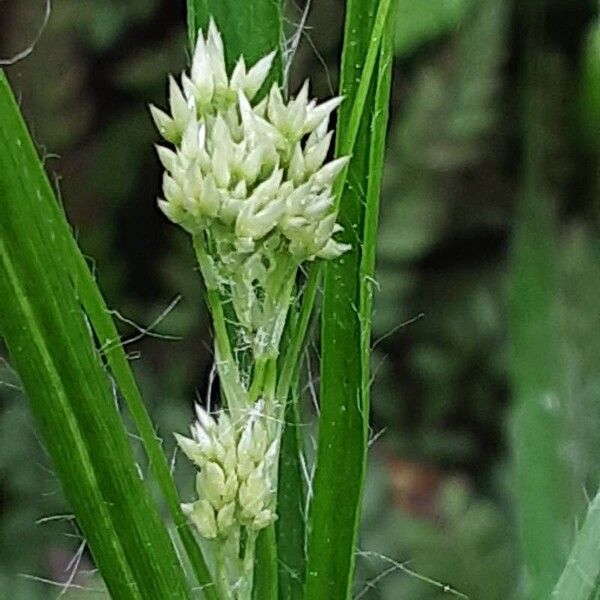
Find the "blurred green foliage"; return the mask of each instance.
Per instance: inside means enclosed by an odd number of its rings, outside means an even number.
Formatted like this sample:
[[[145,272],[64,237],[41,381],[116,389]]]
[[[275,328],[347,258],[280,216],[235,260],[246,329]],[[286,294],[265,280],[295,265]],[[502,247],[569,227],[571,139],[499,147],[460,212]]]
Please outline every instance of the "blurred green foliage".
[[[374,334],[373,429],[377,434],[370,467],[356,593],[363,598],[435,600],[452,596],[421,576],[445,584],[475,600],[523,598],[522,560],[519,554],[507,429],[512,399],[508,387],[507,253],[514,225],[516,195],[521,183],[522,124],[520,118],[525,25],[520,7],[506,0],[398,0],[394,89],[379,246]],[[9,69],[9,75],[61,193],[62,200],[111,306],[128,320],[147,328],[179,294],[181,299],[153,330],[181,337],[178,341],[147,336],[123,319],[124,339],[142,338],[128,345],[145,398],[169,450],[173,449],[170,431],[186,429],[197,390],[205,391],[212,361],[199,281],[192,270],[193,258],[184,236],[164,222],[154,207],[160,176],[151,145],[156,141],[146,109],[148,102],[163,103],[165,74],[181,69],[186,60],[185,4],[156,0],[66,0],[54,3],[49,23],[32,56]],[[544,97],[553,120],[548,127],[545,182],[558,207],[559,326],[568,379],[569,442],[566,450],[584,505],[584,489],[592,496],[600,482],[600,357],[598,297],[600,293],[599,26],[595,0],[554,0],[545,4],[544,28],[536,42],[546,72]],[[64,583],[81,542],[70,520],[38,520],[68,513],[12,371],[0,363],[0,597],[32,600],[52,597],[61,590],[27,578],[32,575]],[[315,1],[290,74],[292,91],[309,74],[316,94],[327,97],[335,87],[342,20],[342,0]],[[41,19],[44,3],[20,1],[0,7],[0,57],[10,56],[27,44]],[[98,588],[86,552],[74,583]],[[182,460],[176,464],[184,500],[192,493],[189,475]],[[288,11],[291,31],[302,11],[290,1]],[[409,461],[411,477],[388,456]],[[91,596],[74,588],[65,597],[78,599]]]

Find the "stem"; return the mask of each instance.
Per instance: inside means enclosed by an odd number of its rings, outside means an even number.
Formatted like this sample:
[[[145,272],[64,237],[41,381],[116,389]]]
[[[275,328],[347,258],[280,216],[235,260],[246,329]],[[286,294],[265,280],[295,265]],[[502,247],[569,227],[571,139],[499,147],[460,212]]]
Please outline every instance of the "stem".
[[[292,256],[283,256],[278,259],[274,272],[270,275],[269,288],[265,290],[265,302],[263,311],[267,340],[264,347],[256,346],[255,351],[255,359],[263,356],[274,357],[279,353],[279,347],[291,300],[291,293],[294,285],[298,264]]]
[[[215,544],[216,550],[215,554],[216,558],[216,571],[217,579],[216,581],[217,585],[220,589],[220,595],[224,598],[231,598],[231,591],[226,562],[227,548],[226,550],[227,541],[218,540]]]
[[[279,381],[276,390],[276,398],[281,403],[280,412],[278,416],[278,422],[282,424],[284,417],[284,411],[296,370],[299,361],[311,316],[318,288],[321,280],[322,268],[322,263],[316,263],[312,267],[304,289],[300,312],[296,327],[294,328],[293,336],[283,359]]]
[[[248,394],[241,382],[239,370],[232,352],[220,294],[214,283],[214,276],[211,272],[212,268],[209,262],[209,258],[206,253],[201,235],[194,235],[193,240],[193,245],[198,263],[206,286],[206,300],[212,319],[215,338],[215,358],[221,384],[227,404],[235,419],[239,416],[242,410],[248,403]]]
[[[283,333],[292,298],[291,296],[295,281],[295,275],[296,271],[294,267],[293,271],[287,273],[287,277],[284,281],[282,288],[282,292],[277,301],[274,311],[273,326],[271,334],[271,344],[273,357],[279,355],[279,347]]]
[[[274,524],[272,524],[260,531],[257,538],[256,547],[256,569],[254,585],[254,597],[258,600],[278,600],[278,592],[279,588],[278,577],[278,558]]]
[[[251,600],[252,596],[254,581],[254,573],[255,553],[257,532],[254,531],[247,528],[247,534],[243,560],[242,565],[242,575],[244,583],[243,591],[240,594],[239,600]]]
[[[263,386],[265,376],[265,372],[268,361],[267,357],[260,357],[256,359],[251,386],[249,392],[249,400],[252,405],[260,396]]]

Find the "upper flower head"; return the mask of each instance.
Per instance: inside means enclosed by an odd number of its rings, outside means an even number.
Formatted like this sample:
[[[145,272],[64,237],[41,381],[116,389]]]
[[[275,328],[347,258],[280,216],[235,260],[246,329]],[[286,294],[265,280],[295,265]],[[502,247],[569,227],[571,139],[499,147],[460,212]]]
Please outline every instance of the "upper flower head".
[[[163,183],[164,200],[159,200],[159,206],[169,218],[194,234],[208,229],[221,242],[219,246],[241,254],[253,253],[268,237],[276,237],[280,243],[271,244],[301,260],[315,257],[334,258],[349,248],[333,240],[332,235],[341,228],[337,227],[332,190],[334,181],[347,162],[347,157],[325,163],[333,135],[328,130],[329,117],[342,100],[337,97],[321,104],[309,99],[309,87],[307,81],[296,96],[286,102],[278,85],[274,84],[261,101],[256,99],[271,69],[274,53],[270,53],[248,69],[242,56],[237,62],[231,74],[227,74],[222,38],[212,19],[205,38],[200,30],[189,74],[183,74],[180,85],[171,76],[169,86],[169,114],[151,106],[151,112],[158,129],[164,139],[174,145],[174,149],[162,146],[156,148],[166,172]]]

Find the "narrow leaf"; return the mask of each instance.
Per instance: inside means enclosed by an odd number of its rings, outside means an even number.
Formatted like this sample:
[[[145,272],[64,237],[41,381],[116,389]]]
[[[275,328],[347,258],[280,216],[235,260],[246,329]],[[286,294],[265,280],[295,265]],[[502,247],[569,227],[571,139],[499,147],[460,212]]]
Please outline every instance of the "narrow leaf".
[[[0,295],[3,299],[0,323],[2,333],[63,486],[113,598],[191,598],[191,593],[165,527],[139,475],[108,377],[102,365],[80,306],[69,267],[72,263],[63,243],[63,232],[55,226],[55,213],[48,208],[56,201],[4,75],[0,73],[0,205]]]
[[[47,186],[47,193],[43,194],[44,210],[57,236],[57,241],[62,244],[62,250],[77,292],[79,301],[84,308],[118,388],[132,417],[148,459],[150,468],[159,485],[197,580],[204,587],[206,597],[211,600],[215,597],[210,573],[187,519],[181,510],[179,498],[161,442],[145,407],[115,325],[98,285],[62,213],[51,188],[44,179],[43,185]]]
[[[560,346],[559,316],[557,298],[558,271],[556,206],[544,170],[546,157],[548,124],[553,121],[546,113],[539,59],[534,41],[542,38],[536,28],[544,19],[532,9],[529,38],[527,45],[524,88],[526,92],[523,109],[524,145],[523,187],[517,211],[512,253],[511,288],[511,375],[515,404],[514,427],[514,447],[516,462],[517,488],[524,554],[529,582],[528,598],[548,598],[568,552],[573,503],[573,485],[565,463],[566,377]]]
[[[552,593],[552,600],[595,600],[600,593],[600,489],[589,507],[586,518],[576,537],[574,544],[564,569],[557,584]]]
[[[311,508],[305,599],[350,598],[351,594],[368,438],[370,329],[372,302],[372,283],[381,178],[388,112],[392,47],[392,21],[388,19],[389,6],[382,0],[377,7],[371,1],[348,1],[342,67],[341,91],[350,100],[340,113],[337,144],[338,150],[353,144],[352,159],[348,168],[348,183],[341,197],[339,219],[344,228],[343,241],[352,244],[352,250],[326,267],[322,325],[321,408],[313,502]],[[355,142],[345,138],[355,133],[351,130],[353,99],[361,96],[365,106]],[[361,72],[373,55],[376,59],[376,76],[367,90],[359,84]],[[385,34],[377,53],[375,30],[387,22]]]
[[[285,418],[285,425],[280,456],[278,490],[278,519],[276,526],[279,561],[279,580],[280,598],[287,600],[299,600],[303,599],[306,563],[305,552],[305,522],[304,505],[306,494],[301,462],[302,450],[302,435],[300,419],[298,412],[298,391],[296,386],[286,407]]]

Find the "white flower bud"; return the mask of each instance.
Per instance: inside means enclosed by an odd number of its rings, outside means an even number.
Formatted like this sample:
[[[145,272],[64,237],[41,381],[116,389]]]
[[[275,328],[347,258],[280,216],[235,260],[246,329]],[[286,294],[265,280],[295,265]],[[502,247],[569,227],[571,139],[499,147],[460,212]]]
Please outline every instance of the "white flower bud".
[[[222,195],[216,185],[213,175],[209,174],[204,180],[199,201],[201,212],[206,215],[213,217],[218,215],[222,204]]]
[[[254,463],[250,453],[251,453],[252,443],[252,422],[249,420],[243,430],[237,446],[237,473],[241,480],[246,479],[254,468]]]
[[[192,425],[191,431],[194,439],[198,445],[200,451],[205,459],[210,460],[214,458],[216,454],[215,445],[214,441],[207,431],[198,423]]]
[[[330,195],[330,191],[326,191],[326,192],[317,196],[312,196],[310,202],[305,206],[304,213],[307,218],[313,221],[322,219],[326,214],[330,212],[334,205],[334,198]]]
[[[333,133],[329,132],[320,140],[316,142],[307,149],[304,156],[306,170],[310,173],[316,172],[323,164],[330,146]]]
[[[206,42],[206,47],[209,58],[216,90],[222,90],[227,88],[227,77],[225,65],[223,42],[220,34],[213,19],[211,17],[209,24]]]
[[[212,101],[215,87],[210,60],[202,32],[200,31],[197,38],[197,42],[192,62],[191,73],[191,79],[194,85],[193,95],[198,105],[202,107],[207,105]]]
[[[283,202],[275,197],[283,175],[283,170],[276,169],[269,178],[258,186],[242,206],[235,225],[235,232],[237,236],[243,238],[260,239],[276,227],[278,220],[285,208]]]
[[[215,511],[209,502],[205,499],[197,501],[193,505],[192,513],[189,515],[192,521],[199,531],[202,536],[208,539],[213,539],[217,537],[218,532]]]
[[[267,433],[265,428],[261,422],[259,420],[255,421],[252,429],[250,449],[249,450],[249,454],[252,460],[258,463],[263,460],[267,446]]]
[[[233,445],[226,448],[225,454],[222,460],[223,467],[228,474],[236,474],[237,464],[237,451],[235,445]]]
[[[275,82],[271,88],[269,93],[267,109],[267,114],[270,121],[275,127],[282,131],[285,130],[287,123],[287,113],[284,101],[279,87]]]
[[[253,99],[256,94],[262,86],[271,68],[275,54],[275,50],[258,61],[248,72],[242,85],[243,92],[250,100]]]
[[[246,79],[246,67],[245,62],[243,57],[244,56],[240,57],[233,70],[230,80],[230,85],[231,89],[236,91],[243,90],[243,86]]]
[[[240,173],[245,179],[248,185],[252,185],[258,176],[261,168],[262,167],[265,154],[263,146],[257,146],[250,151],[240,166]]]
[[[222,505],[222,498],[225,491],[225,475],[222,468],[215,462],[209,462],[204,465],[197,480],[198,489],[198,493],[205,496],[217,509]]]
[[[314,185],[326,187],[332,185],[339,174],[345,167],[348,163],[350,157],[341,157],[326,164],[311,177]]]
[[[221,210],[219,214],[220,219],[224,224],[229,225],[233,224],[239,214],[241,209],[244,204],[243,199],[225,196],[222,203]]]
[[[268,473],[276,463],[278,459],[279,453],[279,440],[275,439],[269,446],[267,450],[264,455],[263,463],[263,467]]]
[[[335,97],[319,105],[313,106],[309,105],[307,108],[307,114],[303,129],[303,133],[309,133],[319,126],[341,103],[343,99],[342,97]]]
[[[300,143],[296,143],[294,147],[288,168],[287,176],[292,180],[294,184],[299,185],[304,181],[306,168],[304,157]]]
[[[217,427],[217,424],[214,419],[200,404],[196,403],[194,406],[196,417],[198,422],[207,433],[211,434],[215,432]]]
[[[234,523],[235,521],[235,512],[236,506],[235,502],[230,502],[224,506],[218,511],[217,516],[217,524],[220,535],[226,535]]]
[[[168,148],[160,145],[156,145],[156,150],[160,161],[164,168],[171,173],[176,170],[177,166],[177,156],[175,152]]]
[[[167,201],[183,205],[184,195],[180,185],[176,182],[174,178],[170,176],[165,172],[163,175],[163,192]]]
[[[217,186],[222,189],[227,188],[231,180],[231,174],[228,162],[228,156],[220,152],[214,152],[212,156],[212,173]]]
[[[234,472],[235,464],[231,465],[231,472],[226,480],[224,489],[222,497],[224,502],[230,502],[234,500],[238,492],[239,484],[236,473]]]
[[[262,469],[255,469],[240,486],[238,495],[243,517],[252,519],[263,507],[267,491],[265,477]]]
[[[304,84],[296,98],[288,104],[286,123],[286,128],[285,132],[291,139],[295,140],[299,139],[303,134],[303,127],[306,119],[306,115],[308,95],[308,79]]]
[[[249,201],[243,205],[236,221],[235,233],[239,238],[261,239],[276,227],[278,219],[284,210],[284,205],[282,201],[277,199],[272,199],[272,201],[264,205],[264,208],[257,210],[258,203],[252,203]]]
[[[173,77],[169,75],[169,102],[172,116],[178,132],[181,135],[185,129],[188,123],[194,116],[183,93]]]
[[[327,241],[334,232],[334,230],[336,223],[336,213],[332,213],[319,221],[315,230],[314,241],[315,246],[319,248],[319,250],[324,247]]]
[[[196,441],[176,433],[174,433],[177,443],[185,455],[193,462],[200,467],[205,462],[205,455],[201,446]]]
[[[220,414],[216,434],[221,444],[226,448],[235,447],[235,431],[231,420],[227,414],[224,412]]]
[[[316,253],[316,256],[328,260],[332,260],[337,258],[343,254],[351,249],[351,245],[337,242],[333,239],[329,239],[325,245],[320,251]]]
[[[159,208],[168,219],[177,224],[182,224],[186,217],[185,213],[182,206],[177,206],[167,201],[160,199],[158,199],[157,203]]]
[[[180,139],[181,134],[174,120],[162,110],[150,104],[150,109],[151,115],[159,132],[164,139],[170,142],[176,143]]]
[[[201,156],[205,147],[206,131],[206,127],[202,121],[190,121],[186,127],[183,134],[179,151],[179,155],[184,163],[198,160]]]
[[[262,100],[257,104],[253,107],[253,110],[254,114],[264,119],[266,118],[266,114],[268,103],[268,96],[264,96]]]
[[[251,524],[252,529],[256,531],[260,530],[266,527],[276,520],[276,516],[270,509],[265,509],[256,514]]]
[[[232,192],[232,196],[236,199],[242,200],[246,199],[247,195],[247,185],[245,180],[240,180]]]

